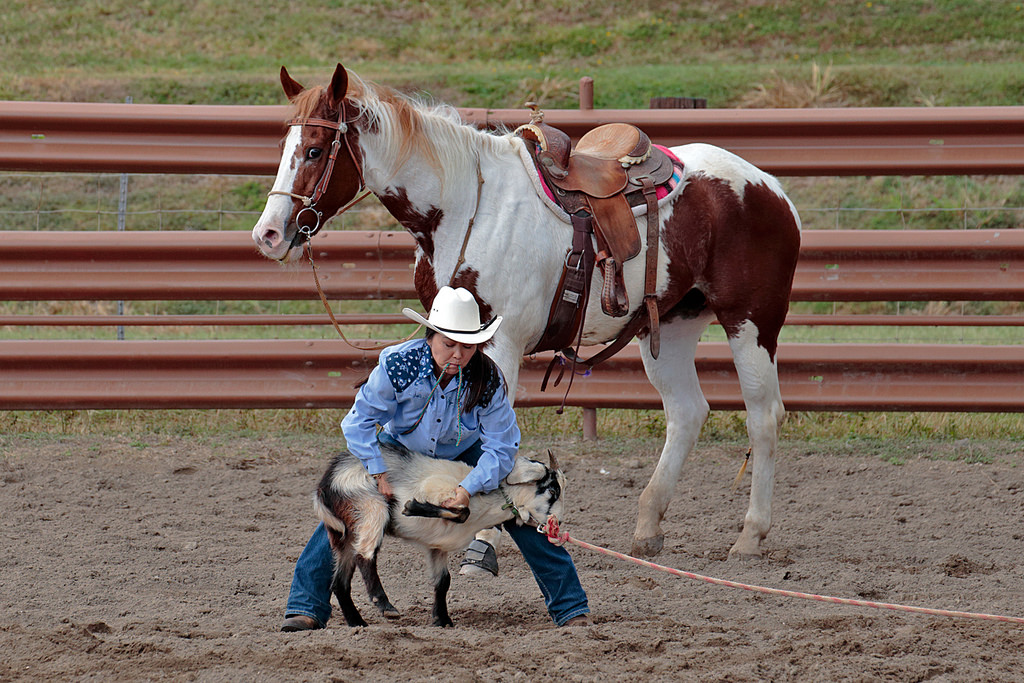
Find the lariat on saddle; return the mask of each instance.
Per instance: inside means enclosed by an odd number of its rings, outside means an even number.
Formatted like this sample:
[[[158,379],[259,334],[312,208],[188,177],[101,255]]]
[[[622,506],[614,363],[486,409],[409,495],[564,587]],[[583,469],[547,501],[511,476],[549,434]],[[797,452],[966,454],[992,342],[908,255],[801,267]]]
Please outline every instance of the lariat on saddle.
[[[573,242],[566,256],[560,281],[550,308],[546,329],[531,353],[548,350],[557,352],[541,383],[543,391],[556,363],[562,368],[554,383],[556,387],[564,374],[566,358],[571,367],[570,385],[578,364],[588,369],[614,355],[645,327],[651,335],[650,351],[656,359],[660,348],[659,319],[656,296],[658,246],[660,226],[656,187],[669,181],[676,169],[671,158],[651,143],[647,135],[631,124],[605,124],[585,134],[573,150],[567,134],[543,122],[543,113],[532,103],[527,103],[533,110],[531,121],[514,132],[525,141],[550,199],[569,215],[573,226]],[[578,357],[593,270],[596,265],[603,277],[600,301],[605,315],[623,318],[631,309],[623,277],[623,263],[639,255],[642,245],[632,206],[645,205],[646,230],[644,300],[619,334],[603,351],[588,359]]]

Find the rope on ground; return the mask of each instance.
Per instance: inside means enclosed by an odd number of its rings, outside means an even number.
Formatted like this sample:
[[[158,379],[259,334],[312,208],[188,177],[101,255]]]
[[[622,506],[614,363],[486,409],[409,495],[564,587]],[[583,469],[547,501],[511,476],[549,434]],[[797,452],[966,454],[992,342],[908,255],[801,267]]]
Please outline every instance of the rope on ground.
[[[557,519],[551,518],[548,523],[538,528],[541,533],[545,533],[551,542],[560,545],[568,542],[583,548],[677,576],[721,586],[786,597],[803,599],[829,603],[947,617],[994,621],[1024,625],[1024,618],[1020,617],[948,610],[836,597],[759,586],[706,576],[661,565],[578,540],[559,530]]]

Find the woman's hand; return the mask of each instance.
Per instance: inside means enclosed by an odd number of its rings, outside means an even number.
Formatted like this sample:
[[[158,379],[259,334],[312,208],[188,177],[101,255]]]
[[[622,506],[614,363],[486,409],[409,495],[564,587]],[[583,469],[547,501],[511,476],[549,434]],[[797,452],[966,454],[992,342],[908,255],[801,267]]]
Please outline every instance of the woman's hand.
[[[394,497],[394,491],[388,480],[387,471],[374,478],[377,486],[377,490],[386,498],[390,498]]]
[[[441,506],[453,510],[465,508],[469,506],[470,495],[468,493],[463,487],[459,486],[456,490],[456,495],[442,502]]]

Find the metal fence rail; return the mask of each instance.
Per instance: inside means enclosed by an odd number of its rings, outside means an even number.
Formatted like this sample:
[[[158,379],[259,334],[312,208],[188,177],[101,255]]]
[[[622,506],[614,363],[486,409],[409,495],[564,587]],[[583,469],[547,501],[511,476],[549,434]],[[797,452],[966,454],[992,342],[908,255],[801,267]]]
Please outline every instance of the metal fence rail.
[[[995,107],[794,109],[594,110],[547,110],[546,121],[576,138],[598,124],[623,121],[640,126],[656,142],[670,146],[699,140],[724,147],[770,172],[785,175],[1024,174],[1024,106]],[[284,106],[168,105],[22,102],[0,101],[0,169],[42,171],[275,174],[279,159],[278,144],[291,108]],[[464,121],[486,128],[513,128],[530,120],[527,110],[460,108]]]
[[[356,392],[352,385],[374,366],[377,353],[354,350],[338,340],[95,341],[0,341],[0,409],[197,408],[337,408],[350,406]],[[1024,412],[1024,347],[866,344],[788,344],[780,347],[778,358],[783,397],[789,410],[975,411]],[[661,408],[660,399],[643,372],[638,348],[634,344],[587,376],[576,378],[566,404],[588,408]],[[743,409],[738,383],[727,343],[701,344],[696,360],[702,388],[713,409]],[[527,358],[520,379],[516,405],[528,407],[560,405],[565,386],[539,390],[551,353]]]
[[[317,299],[307,261],[283,265],[259,257],[247,232],[40,232],[0,231],[0,300],[290,300]],[[890,231],[805,231],[792,294],[793,301],[1024,301],[1024,230]],[[325,293],[332,299],[416,299],[412,277],[414,241],[406,232],[330,231],[317,236],[314,251]]]
[[[371,369],[377,354],[352,350],[339,340],[133,341],[75,340],[0,341],[0,407],[7,409],[225,407],[342,407],[354,397],[353,383]],[[0,232],[0,300],[316,299],[308,264],[277,265],[258,256],[245,232],[133,233]],[[784,344],[778,354],[784,401],[792,410],[1024,411],[1024,346],[873,344]],[[877,232],[857,231],[809,231],[804,236],[793,299],[805,301],[928,300],[1024,300],[1024,231]],[[407,233],[329,232],[317,238],[316,256],[325,288],[333,299],[415,299],[412,278],[413,240]],[[567,404],[586,407],[660,407],[660,401],[643,372],[635,345],[575,382]],[[7,316],[3,324],[281,324],[322,322],[322,316],[110,316],[58,316]],[[703,390],[714,409],[742,409],[739,386],[726,344],[708,343],[700,345],[697,362]],[[520,406],[558,405],[564,392],[557,388],[538,391],[551,353],[527,359],[516,400]],[[357,316],[363,323],[392,323],[405,320],[391,316]],[[997,316],[1001,325],[1021,325],[1016,316]],[[849,324],[828,316],[812,316],[818,323]]]
[[[351,383],[370,369],[376,356],[347,348],[341,341],[238,340],[234,341],[0,341],[0,406],[9,409],[50,408],[234,407],[345,406],[352,400]],[[642,127],[658,143],[673,145],[697,140],[722,146],[779,175],[1024,174],[1024,107],[792,110],[548,110],[546,120],[576,138],[598,124],[622,120]],[[53,233],[0,232],[0,299],[15,301],[84,300],[291,300],[315,298],[307,266],[270,264],[256,254],[246,232]],[[274,174],[288,107],[257,107],[0,102],[0,169],[34,171]],[[778,352],[784,399],[790,409],[1024,411],[1024,347],[890,344],[785,344]],[[813,231],[805,233],[794,288],[795,301],[1024,301],[1024,230],[935,232]],[[326,291],[332,299],[413,299],[411,237],[404,233],[328,232],[316,240],[316,256]],[[659,400],[643,374],[633,346],[575,383],[567,403],[587,407],[660,407]],[[307,324],[323,316],[69,316],[61,318],[7,315],[0,324],[134,325],[151,324]],[[714,408],[742,408],[739,387],[725,344],[701,344],[697,364],[705,394]],[[1021,324],[1018,316],[965,317],[805,316],[791,318],[801,324]],[[562,390],[537,391],[549,354],[526,360],[517,405],[552,405],[562,401]],[[461,109],[464,120],[485,128],[511,128],[529,120],[526,110]]]

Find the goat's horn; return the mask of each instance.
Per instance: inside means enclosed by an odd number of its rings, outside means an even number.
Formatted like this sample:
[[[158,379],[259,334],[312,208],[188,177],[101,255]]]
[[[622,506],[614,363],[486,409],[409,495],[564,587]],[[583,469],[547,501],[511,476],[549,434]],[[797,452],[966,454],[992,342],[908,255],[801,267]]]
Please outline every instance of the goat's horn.
[[[559,469],[557,460],[553,452],[549,448],[548,453],[550,464],[550,469],[555,470]]]

